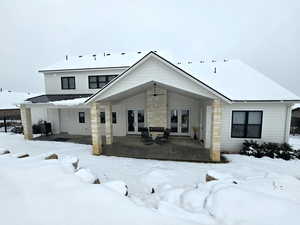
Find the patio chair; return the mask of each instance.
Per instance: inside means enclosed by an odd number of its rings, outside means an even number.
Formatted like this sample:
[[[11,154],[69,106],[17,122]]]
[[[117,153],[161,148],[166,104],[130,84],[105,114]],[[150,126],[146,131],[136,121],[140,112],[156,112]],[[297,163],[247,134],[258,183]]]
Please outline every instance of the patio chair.
[[[168,142],[168,140],[170,133],[170,129],[166,128],[168,129],[165,129],[162,136],[157,136],[155,140],[156,143],[159,144],[163,144],[167,142]]]
[[[145,145],[150,145],[154,143],[154,142],[149,132],[148,128],[141,128],[141,136],[142,140]]]

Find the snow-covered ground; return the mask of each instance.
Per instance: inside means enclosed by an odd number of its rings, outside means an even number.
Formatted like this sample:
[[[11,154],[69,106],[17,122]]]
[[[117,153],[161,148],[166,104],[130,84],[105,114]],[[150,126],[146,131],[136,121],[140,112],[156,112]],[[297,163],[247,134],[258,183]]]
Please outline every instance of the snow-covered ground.
[[[249,224],[253,225],[300,224],[300,160],[287,161],[267,158],[258,159],[239,155],[226,155],[231,162],[226,164],[217,164],[178,162],[136,159],[91,155],[91,146],[77,144],[53,142],[25,141],[21,135],[0,134],[0,147],[10,150],[12,154],[0,156],[0,224],[44,224],[169,224]],[[43,160],[50,153],[58,153],[59,160]],[[206,173],[220,178],[218,181],[205,182]],[[300,147],[300,137],[292,137],[291,142],[296,148]],[[78,157],[80,170],[76,172],[71,165]],[[22,159],[16,158],[21,153],[29,153],[30,157]],[[101,184],[91,184],[94,178],[99,178]],[[123,196],[126,191],[125,184],[127,184],[129,196]]]

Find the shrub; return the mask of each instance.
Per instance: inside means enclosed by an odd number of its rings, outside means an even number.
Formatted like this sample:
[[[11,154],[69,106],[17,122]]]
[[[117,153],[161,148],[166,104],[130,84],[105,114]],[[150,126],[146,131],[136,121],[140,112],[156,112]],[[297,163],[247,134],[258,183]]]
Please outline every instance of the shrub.
[[[258,144],[256,141],[250,140],[251,141],[245,140],[243,144],[243,148],[239,151],[241,155],[253,156],[259,158],[263,157],[278,158],[286,160],[295,159],[297,158],[300,159],[300,152],[299,150],[295,150],[287,143],[282,143],[282,144],[270,142],[261,144]]]

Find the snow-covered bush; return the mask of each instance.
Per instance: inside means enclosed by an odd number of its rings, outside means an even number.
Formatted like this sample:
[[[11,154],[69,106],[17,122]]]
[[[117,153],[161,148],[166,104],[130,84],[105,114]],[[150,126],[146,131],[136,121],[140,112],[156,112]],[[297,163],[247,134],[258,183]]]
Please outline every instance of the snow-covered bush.
[[[255,141],[251,140],[250,141],[246,140],[243,144],[243,148],[240,150],[240,154],[243,155],[253,156],[258,158],[265,157],[276,158],[280,158],[285,160],[296,159],[296,158],[300,159],[300,152],[299,150],[295,150],[287,143],[282,143],[282,144],[270,142],[261,144],[259,144]]]

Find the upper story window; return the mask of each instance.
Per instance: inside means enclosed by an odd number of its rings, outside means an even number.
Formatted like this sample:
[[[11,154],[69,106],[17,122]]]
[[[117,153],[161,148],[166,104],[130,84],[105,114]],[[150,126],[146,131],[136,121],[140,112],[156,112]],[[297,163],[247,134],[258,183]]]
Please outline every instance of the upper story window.
[[[262,128],[262,122],[263,112],[261,111],[232,111],[232,120],[231,137],[234,138],[261,138]]]
[[[75,89],[75,77],[61,77],[61,88],[64,89]]]
[[[104,86],[118,75],[98,75],[96,76],[89,76],[89,89],[95,89],[102,88]]]

